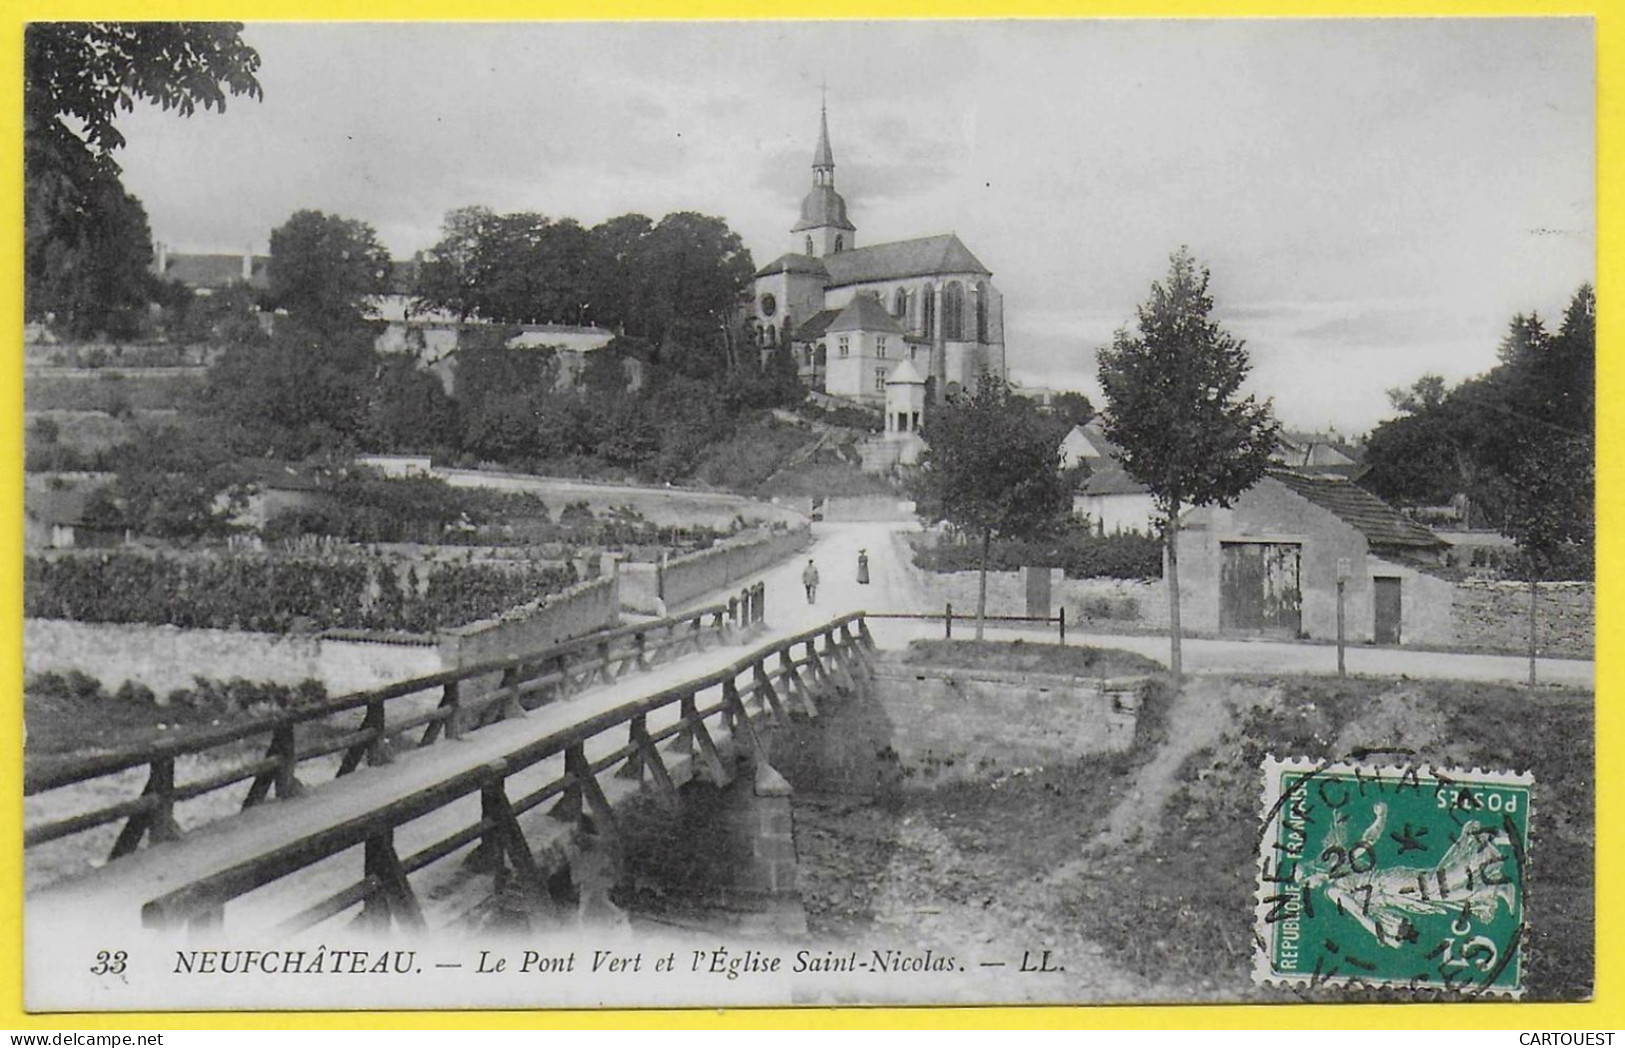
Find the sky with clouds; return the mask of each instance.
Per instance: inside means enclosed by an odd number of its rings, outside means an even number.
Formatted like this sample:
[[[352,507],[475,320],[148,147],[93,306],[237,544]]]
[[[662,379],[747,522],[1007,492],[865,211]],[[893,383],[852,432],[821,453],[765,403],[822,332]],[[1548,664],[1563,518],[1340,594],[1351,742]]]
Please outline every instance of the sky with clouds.
[[[809,181],[821,89],[826,89],[837,176],[861,245],[955,231],[989,268],[1004,295],[1009,366],[1021,382],[1096,392],[1094,354],[1125,323],[1181,244],[1211,268],[1217,316],[1253,351],[1253,386],[1290,426],[1362,432],[1388,412],[1384,391],[1434,371],[1454,381],[1489,369],[1509,317],[1532,310],[1552,318],[1595,269],[1593,36],[1586,19],[1413,20],[250,25],[243,36],[261,52],[264,99],[182,119],[146,106],[120,120],[130,144],[118,154],[127,187],[146,204],[155,238],[181,250],[266,250],[270,230],[304,207],[367,220],[398,258],[432,246],[446,211],[469,203],[596,222],[621,213],[692,210],[724,217],[763,264],[792,247],[789,230]]]

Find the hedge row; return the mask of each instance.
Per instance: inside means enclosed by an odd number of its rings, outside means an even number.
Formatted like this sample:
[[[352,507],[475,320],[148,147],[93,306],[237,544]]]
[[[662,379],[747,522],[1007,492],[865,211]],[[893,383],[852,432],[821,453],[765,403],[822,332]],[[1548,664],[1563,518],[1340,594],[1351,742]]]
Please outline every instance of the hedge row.
[[[495,616],[508,609],[555,593],[575,581],[572,569],[526,562],[439,564],[424,570],[376,559],[288,558],[238,555],[185,559],[126,552],[28,559],[25,568],[25,609],[28,616],[94,622],[165,624],[188,628],[236,629],[280,633],[338,628],[430,632]]]
[[[205,714],[275,711],[322,703],[329,697],[321,681],[308,679],[295,685],[251,681],[241,678],[222,680],[194,676],[194,687],[171,690],[161,705],[186,708]],[[154,692],[144,684],[127,680],[115,691],[109,692],[97,678],[76,670],[63,674],[48,672],[29,677],[25,690],[28,695],[80,703],[116,703],[149,706],[160,705]]]
[[[1162,571],[1162,545],[1160,539],[1133,534],[1094,536],[1075,531],[1060,539],[1047,542],[997,541],[990,546],[988,564],[991,571],[1015,571],[1027,566],[1062,568],[1067,577],[1137,579],[1161,577]],[[917,549],[914,563],[923,570],[941,573],[976,570],[980,565],[980,545],[974,541],[941,543],[937,546]]]

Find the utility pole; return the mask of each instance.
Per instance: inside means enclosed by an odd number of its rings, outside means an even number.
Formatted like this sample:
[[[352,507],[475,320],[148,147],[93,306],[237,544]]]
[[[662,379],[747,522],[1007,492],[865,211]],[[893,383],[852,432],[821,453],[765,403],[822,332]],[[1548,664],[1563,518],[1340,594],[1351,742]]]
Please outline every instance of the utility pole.
[[[1345,631],[1345,592],[1346,582],[1351,572],[1350,558],[1339,558],[1337,562],[1337,574],[1336,589],[1337,593],[1336,614],[1337,649],[1337,672],[1339,677],[1346,676],[1345,659],[1346,636]]]

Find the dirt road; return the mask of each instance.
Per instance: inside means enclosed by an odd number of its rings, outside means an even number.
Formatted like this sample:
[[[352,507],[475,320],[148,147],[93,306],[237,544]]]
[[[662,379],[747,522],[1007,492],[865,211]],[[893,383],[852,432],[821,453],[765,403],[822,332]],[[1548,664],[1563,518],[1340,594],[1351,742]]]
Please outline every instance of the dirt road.
[[[766,571],[768,620],[774,634],[790,634],[849,611],[932,613],[941,610],[928,605],[904,535],[919,528],[909,521],[814,524],[815,543],[805,556]],[[1349,674],[1519,683],[1527,679],[1528,659],[1515,655],[1460,654],[1360,645],[1347,649],[1346,662]],[[1336,649],[1331,645],[1253,640],[1185,638],[1183,649],[1185,670],[1192,673],[1289,673],[1336,674]],[[1130,650],[1167,664],[1169,641],[1165,635],[1125,635],[1068,632],[1068,643]],[[1541,683],[1584,688],[1594,688],[1595,666],[1591,660],[1538,659],[1536,672]],[[878,620],[870,626],[881,647],[903,647],[913,638],[942,636],[940,623]],[[817,563],[821,578],[816,605],[808,606],[799,579],[809,556]],[[990,637],[1054,642],[1054,629],[997,629]],[[858,585],[855,560],[861,548],[869,552],[871,584]]]

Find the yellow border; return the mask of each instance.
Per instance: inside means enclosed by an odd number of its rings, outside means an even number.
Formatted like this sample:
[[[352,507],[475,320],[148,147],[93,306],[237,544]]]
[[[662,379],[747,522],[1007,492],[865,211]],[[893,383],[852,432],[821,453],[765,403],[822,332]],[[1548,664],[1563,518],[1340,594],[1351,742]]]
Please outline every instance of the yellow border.
[[[1615,298],[1625,293],[1625,265],[1618,251],[1625,219],[1625,6],[1609,0],[1224,0],[1014,0],[823,0],[819,13],[828,18],[1486,16],[1579,15],[1595,17],[1598,88],[1598,297],[1599,303],[1598,608],[1596,997],[1586,1004],[1365,1005],[823,1010],[488,1012],[310,1012],[27,1014],[22,1011],[21,714],[22,387],[21,333],[22,183],[20,105],[22,27],[27,18],[318,20],[332,17],[334,7],[322,0],[81,0],[51,3],[25,0],[9,13],[0,40],[0,84],[9,85],[0,122],[5,161],[0,167],[0,214],[13,276],[0,282],[0,326],[7,381],[0,381],[0,418],[11,418],[9,442],[0,444],[0,592],[10,595],[0,612],[0,794],[7,799],[0,834],[0,1028],[61,1030],[125,1029],[448,1028],[701,1028],[864,1027],[1181,1028],[1366,1028],[1593,1029],[1625,1027],[1625,791],[1625,711],[1611,700],[1625,680],[1609,644],[1620,605],[1625,546],[1620,510],[1625,468],[1625,364],[1614,349],[1625,330]],[[465,0],[454,8],[436,0],[362,0],[344,7],[348,20],[743,19],[780,17],[782,10],[759,0],[603,0],[593,6],[567,0]]]

